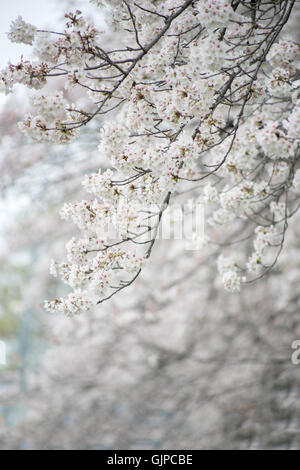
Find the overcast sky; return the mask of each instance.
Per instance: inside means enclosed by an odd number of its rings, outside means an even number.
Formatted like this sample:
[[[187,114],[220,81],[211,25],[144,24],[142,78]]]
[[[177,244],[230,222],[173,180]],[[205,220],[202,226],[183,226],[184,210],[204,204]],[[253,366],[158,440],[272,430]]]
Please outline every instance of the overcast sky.
[[[0,29],[0,69],[4,67],[10,59],[12,63],[20,59],[22,52],[25,56],[28,50],[28,56],[30,52],[30,46],[12,43],[7,38],[6,34],[9,30],[9,26],[12,20],[16,19],[20,14],[24,20],[42,29],[42,28],[52,24],[56,21],[58,16],[55,10],[56,2],[52,0],[1,0]]]

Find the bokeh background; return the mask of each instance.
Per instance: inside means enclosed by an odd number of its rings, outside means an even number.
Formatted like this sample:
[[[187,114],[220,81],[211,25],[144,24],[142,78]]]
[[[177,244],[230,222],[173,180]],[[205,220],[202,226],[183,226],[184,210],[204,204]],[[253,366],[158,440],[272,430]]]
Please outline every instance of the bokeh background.
[[[220,287],[213,252],[185,251],[180,241],[157,242],[151,261],[135,284],[95,310],[74,318],[50,315],[43,310],[43,301],[65,293],[65,287],[49,276],[49,260],[63,258],[65,242],[76,233],[72,224],[60,221],[58,213],[63,202],[82,199],[81,182],[83,176],[105,165],[97,149],[101,122],[93,121],[76,142],[64,147],[32,143],[19,132],[17,123],[31,106],[21,86],[14,95],[0,98],[0,263],[0,338],[7,346],[7,364],[0,367],[0,449],[300,449],[300,366],[292,363],[292,343],[300,337],[300,218],[297,214],[291,222],[285,248],[275,270],[255,285],[251,285],[238,294],[228,294]],[[97,11],[86,1],[49,2],[42,0],[13,0],[1,8],[0,29],[0,67],[20,59],[20,54],[30,54],[30,50],[10,43],[5,34],[11,21],[19,15],[40,28],[60,29],[64,10],[78,8],[96,18]],[[284,34],[299,35],[299,7]],[[63,88],[59,80],[48,86],[50,90]]]

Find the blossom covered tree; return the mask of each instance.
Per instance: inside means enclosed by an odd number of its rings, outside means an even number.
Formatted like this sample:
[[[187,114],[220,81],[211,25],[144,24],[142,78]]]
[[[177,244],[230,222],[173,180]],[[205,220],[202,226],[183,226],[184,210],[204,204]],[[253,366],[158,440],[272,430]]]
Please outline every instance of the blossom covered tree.
[[[152,252],[163,215],[169,206],[188,197],[196,201],[204,201],[208,205],[210,231],[205,237],[195,238],[198,246],[219,252],[218,267],[226,290],[239,291],[240,286],[262,277],[275,265],[283,246],[289,220],[297,211],[299,204],[299,136],[297,132],[299,122],[298,75],[300,48],[296,41],[279,39],[280,34],[291,16],[295,1],[231,1],[222,0],[177,2],[173,0],[140,2],[117,0],[106,5],[107,30],[101,31],[94,25],[86,22],[80,11],[66,14],[66,29],[61,32],[40,31],[19,17],[11,26],[9,36],[12,41],[35,45],[35,60],[8,66],[1,74],[0,87],[8,94],[17,82],[39,91],[32,100],[36,112],[26,116],[19,126],[25,134],[38,141],[71,142],[96,117],[105,116],[106,121],[101,130],[99,151],[111,167],[86,176],[82,183],[90,198],[74,204],[65,204],[61,212],[63,218],[71,218],[83,234],[79,239],[72,238],[67,247],[68,262],[51,264],[51,273],[59,276],[75,290],[68,297],[46,302],[46,309],[71,314],[86,310],[109,298],[135,281]],[[46,83],[58,76],[64,80],[65,88],[84,89],[90,101],[68,102],[61,91],[51,97],[42,91]],[[111,240],[102,228],[112,223],[118,226],[118,240]],[[115,38],[110,35],[110,45],[104,49],[111,31],[116,31]],[[249,238],[253,243],[253,250],[249,253]]]

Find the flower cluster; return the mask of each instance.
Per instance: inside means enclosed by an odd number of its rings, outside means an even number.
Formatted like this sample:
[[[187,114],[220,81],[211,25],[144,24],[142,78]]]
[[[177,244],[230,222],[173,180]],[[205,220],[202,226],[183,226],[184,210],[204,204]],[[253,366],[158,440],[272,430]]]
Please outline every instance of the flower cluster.
[[[49,72],[49,66],[45,63],[43,63],[36,65],[31,64],[29,61],[25,61],[21,60],[19,64],[16,65],[10,64],[4,69],[0,72],[0,90],[6,94],[11,93],[14,85],[17,84],[23,84],[30,88],[37,90],[41,89],[46,83],[46,76]]]
[[[284,70],[288,69],[289,70],[296,70],[299,65],[300,57],[300,45],[289,40],[285,41],[282,40],[272,46],[267,56],[267,60],[273,68],[279,67]]]
[[[256,237],[253,244],[255,250],[249,259],[247,264],[247,268],[250,273],[257,273],[265,263],[267,250],[269,247],[273,247],[277,245],[279,240],[279,235],[274,225],[270,225],[272,226],[266,227],[259,226],[255,229]]]
[[[238,273],[238,267],[235,261],[231,258],[225,257],[221,254],[218,259],[218,270],[222,277],[222,282],[226,290],[230,292],[236,292],[240,291],[241,282],[245,282],[245,278],[240,276]]]
[[[67,101],[64,98],[62,93],[58,93],[54,96],[37,95],[32,100],[32,105],[38,114],[32,115],[30,114],[26,115],[24,121],[20,122],[19,126],[23,133],[34,140],[39,141],[54,141],[60,143],[67,143],[75,137],[76,137],[76,129],[67,124],[66,123],[75,119],[72,109],[68,107]]]
[[[36,27],[24,21],[20,15],[16,20],[12,22],[8,36],[11,42],[29,44],[27,45],[32,45],[36,32]]]
[[[238,15],[234,11],[231,5],[231,2],[227,0],[202,0],[198,2],[197,8],[201,22],[209,29],[214,29],[228,26],[229,22],[234,19],[238,19]]]
[[[75,291],[69,294],[67,298],[58,298],[51,301],[45,301],[44,306],[46,310],[52,313],[54,312],[58,312],[62,313],[66,315],[71,315],[69,314],[75,315],[89,310],[95,306],[95,302],[91,301],[88,297],[79,290],[75,290]]]
[[[74,289],[74,294],[69,296],[66,300],[62,299],[56,299],[51,302],[46,302],[46,308],[50,311],[63,311],[68,314],[76,314],[81,309],[88,310],[97,303],[97,298],[109,295],[112,283],[118,281],[119,272],[130,274],[136,274],[141,268],[145,262],[145,258],[140,256],[134,251],[126,251],[118,247],[106,248],[99,248],[96,240],[87,239],[83,240],[78,240],[72,239],[67,246],[69,263],[59,263],[52,261],[50,267],[50,273],[55,277],[59,276],[64,282]]]
[[[262,129],[258,131],[257,136],[257,142],[261,147],[263,151],[269,158],[273,159],[277,159],[281,157],[286,158],[292,157],[294,154],[295,147],[292,142],[288,139],[283,131],[278,128],[278,122],[268,121]]]

